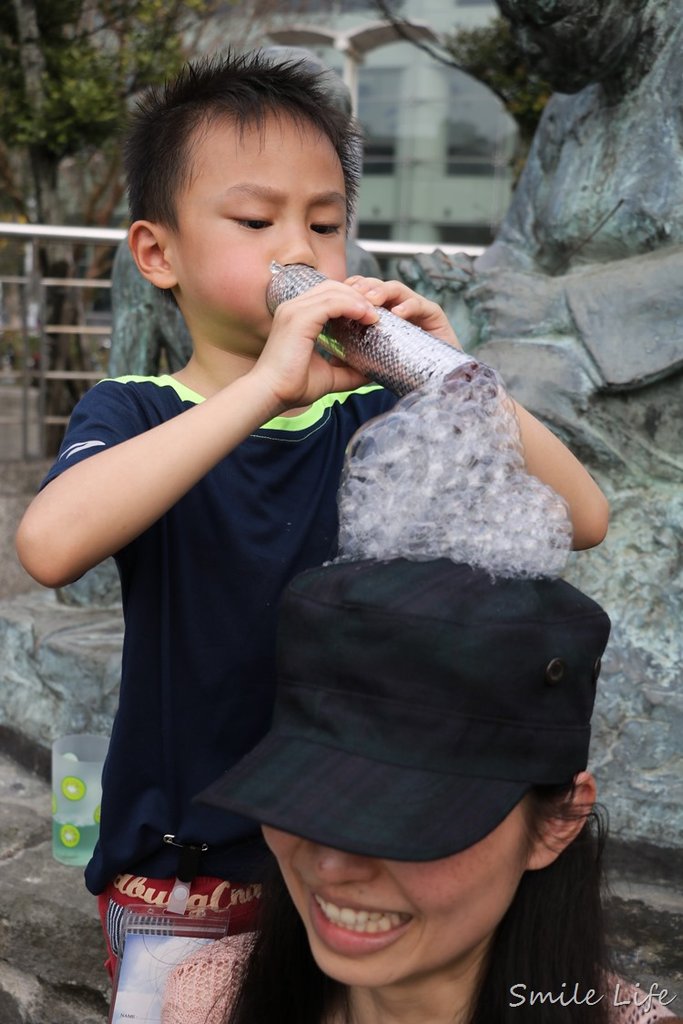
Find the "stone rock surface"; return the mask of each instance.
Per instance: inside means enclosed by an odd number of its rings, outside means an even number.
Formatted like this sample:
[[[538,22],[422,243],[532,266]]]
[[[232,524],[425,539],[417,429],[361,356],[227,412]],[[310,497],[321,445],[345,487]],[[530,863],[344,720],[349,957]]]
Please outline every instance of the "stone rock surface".
[[[683,535],[683,495],[680,486],[653,481],[650,487],[616,487],[597,470],[594,474],[610,499],[611,521],[607,538],[598,548],[572,556],[566,575],[569,580],[601,603],[612,617],[613,626],[598,687],[591,746],[591,765],[598,781],[600,798],[609,810],[612,833],[626,840],[659,844],[665,847],[683,849],[683,633],[680,626],[682,584],[681,571],[681,539]]]
[[[0,474],[0,564],[2,568],[0,575],[0,601],[18,594],[37,589],[38,585],[31,580],[18,561],[14,545],[14,537],[20,520],[48,467],[47,461],[10,461],[14,450],[12,444],[13,428],[3,426],[0,447],[2,458],[2,470]],[[0,388],[0,400],[6,401],[8,388]]]
[[[123,622],[120,606],[112,609],[68,606],[59,601],[54,592],[40,590],[0,602],[0,648],[3,652],[2,678],[3,690],[0,702],[0,724],[21,734],[28,740],[49,748],[54,738],[74,732],[92,732],[109,736],[118,698]]]
[[[121,592],[119,575],[113,558],[109,558],[87,572],[78,580],[73,583],[60,588],[55,592],[59,603],[76,607],[116,609],[121,605]]]
[[[104,1024],[108,1018],[109,982],[103,967],[105,948],[95,900],[84,888],[82,869],[62,865],[51,857],[50,787],[47,778],[30,771],[2,752],[0,756],[0,1016],[1,1024]],[[0,749],[7,746],[7,735],[0,732]]]

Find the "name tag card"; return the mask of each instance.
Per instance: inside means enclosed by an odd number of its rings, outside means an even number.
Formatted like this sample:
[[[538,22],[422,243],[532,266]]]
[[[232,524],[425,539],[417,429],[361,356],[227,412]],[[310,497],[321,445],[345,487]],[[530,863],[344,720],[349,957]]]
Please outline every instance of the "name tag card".
[[[115,977],[109,1024],[160,1024],[164,990],[170,971],[202,946],[226,935],[230,914],[204,914],[200,916],[179,916],[161,909],[153,910],[143,905],[126,907],[122,921],[123,946]]]

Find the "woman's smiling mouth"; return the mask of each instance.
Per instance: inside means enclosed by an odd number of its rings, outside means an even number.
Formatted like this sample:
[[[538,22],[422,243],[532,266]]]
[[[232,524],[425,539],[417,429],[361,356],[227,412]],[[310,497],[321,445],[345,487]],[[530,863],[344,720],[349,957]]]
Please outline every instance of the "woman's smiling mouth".
[[[359,933],[372,934],[387,932],[404,924],[410,920],[411,915],[404,913],[357,910],[347,907],[341,907],[324,900],[317,894],[314,899],[328,921],[342,928]]]

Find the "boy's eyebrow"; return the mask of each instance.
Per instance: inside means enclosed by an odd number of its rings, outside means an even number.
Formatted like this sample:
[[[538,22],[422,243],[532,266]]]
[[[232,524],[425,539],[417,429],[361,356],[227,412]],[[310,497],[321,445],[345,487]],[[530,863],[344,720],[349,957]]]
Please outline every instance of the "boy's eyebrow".
[[[226,190],[225,196],[229,197],[236,194],[241,194],[247,197],[278,202],[286,198],[285,194],[277,189],[266,185],[261,185],[245,182],[232,186]],[[327,205],[336,204],[346,208],[346,197],[341,193],[335,190],[331,190],[313,195],[308,200],[309,205]]]

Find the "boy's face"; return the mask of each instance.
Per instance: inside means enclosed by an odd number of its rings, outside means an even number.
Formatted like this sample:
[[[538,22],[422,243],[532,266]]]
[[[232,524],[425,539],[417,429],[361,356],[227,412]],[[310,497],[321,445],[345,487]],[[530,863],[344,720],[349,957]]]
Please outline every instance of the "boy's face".
[[[242,135],[227,121],[218,121],[199,133],[191,148],[192,174],[189,186],[177,198],[178,229],[166,233],[165,254],[173,269],[176,297],[194,340],[249,356],[258,356],[273,323],[264,300],[272,262],[309,264],[332,279],[343,280],[346,275],[345,242],[346,201],[342,167],[331,143],[313,127],[271,117],[262,128],[248,127]]]

